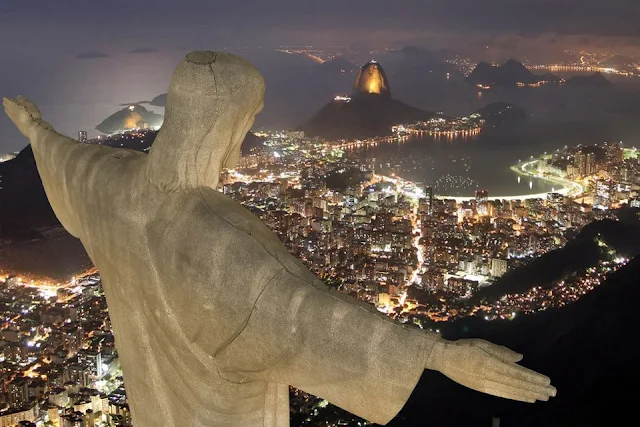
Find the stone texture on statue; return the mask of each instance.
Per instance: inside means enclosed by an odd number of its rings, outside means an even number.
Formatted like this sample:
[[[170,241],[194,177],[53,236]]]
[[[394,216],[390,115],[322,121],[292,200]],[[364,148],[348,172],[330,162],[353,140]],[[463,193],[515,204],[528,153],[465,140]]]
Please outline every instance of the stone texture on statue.
[[[274,234],[251,213],[215,189],[221,169],[234,166],[239,156],[241,143],[263,103],[264,83],[258,71],[243,59],[225,53],[193,52],[184,59],[173,74],[167,100],[165,120],[149,155],[129,150],[82,144],[56,133],[40,116],[36,106],[25,99],[4,100],[5,110],[31,143],[46,192],[56,215],[69,232],[80,239],[101,274],[135,426],[209,426],[280,427],[289,426],[289,384],[323,398],[370,421],[385,424],[402,408],[425,368],[437,369],[455,380],[478,390],[526,401],[545,400],[554,392],[546,378],[511,363],[521,357],[507,349],[484,342],[447,343],[436,335],[398,325],[366,305],[329,290],[288,252]],[[509,389],[492,389],[490,380],[505,383]]]

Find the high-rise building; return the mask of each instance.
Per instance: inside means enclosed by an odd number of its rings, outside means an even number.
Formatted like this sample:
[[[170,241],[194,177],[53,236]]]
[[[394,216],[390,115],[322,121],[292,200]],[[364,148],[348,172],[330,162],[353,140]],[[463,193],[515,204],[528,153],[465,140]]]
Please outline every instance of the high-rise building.
[[[564,196],[560,193],[551,192],[547,194],[547,206],[554,209],[560,209],[564,200]]]
[[[597,172],[596,157],[595,153],[588,153],[586,156],[586,175],[591,175]]]
[[[88,138],[87,137],[87,132],[82,130],[78,132],[78,141],[83,143],[87,142]]]
[[[614,181],[605,179],[601,179],[596,182],[596,195],[594,198],[593,205],[595,206],[609,208],[614,201],[615,192]]]
[[[580,175],[580,168],[575,164],[569,164],[566,169],[566,172],[568,176],[572,177]]]
[[[476,200],[478,202],[484,202],[488,201],[488,191],[486,190],[477,190],[475,194]]]
[[[596,158],[595,153],[588,153],[581,151],[575,155],[575,160],[574,165],[577,171],[579,176],[585,176],[593,174],[597,172]]]
[[[582,152],[576,153],[574,165],[576,169],[577,173],[577,175],[584,176],[586,173],[586,154]]]
[[[476,204],[476,210],[478,214],[484,216],[488,215],[488,196],[488,190],[478,190],[475,192]]]
[[[491,276],[496,277],[500,277],[504,275],[506,273],[508,266],[507,260],[501,259],[499,259],[495,258],[497,259],[492,259],[491,264]]]
[[[433,187],[429,186],[425,186],[424,189],[425,196],[424,203],[424,208],[421,209],[421,211],[428,214],[428,215],[432,215],[433,213],[434,202]]]
[[[619,143],[607,143],[605,147],[606,151],[606,159],[608,163],[614,164],[618,164],[623,162],[624,158],[624,153],[623,149]]]
[[[101,377],[103,373],[102,356],[101,351],[83,350],[78,351],[78,361],[82,367],[89,369],[90,374],[94,376]]]
[[[63,378],[65,382],[71,382],[82,387],[86,387],[90,384],[89,375],[90,373],[88,368],[85,368],[76,364],[65,365],[63,372]]]
[[[629,168],[625,166],[620,166],[622,167],[618,167],[615,175],[617,180],[618,181],[622,183],[628,183],[630,176],[629,172]]]
[[[9,383],[7,390],[8,402],[12,408],[19,408],[25,405],[29,401],[28,378],[20,377]]]

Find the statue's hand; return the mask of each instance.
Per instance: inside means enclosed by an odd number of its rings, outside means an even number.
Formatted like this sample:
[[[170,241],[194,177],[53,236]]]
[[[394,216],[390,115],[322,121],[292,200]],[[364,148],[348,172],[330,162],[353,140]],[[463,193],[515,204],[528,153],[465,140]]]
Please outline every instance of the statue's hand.
[[[452,341],[440,341],[436,343],[427,363],[427,368],[436,370],[453,380],[474,390],[509,399],[533,403],[537,400],[547,401],[551,397],[556,395],[556,389],[550,385],[550,378],[516,364],[522,359],[522,355],[512,351],[507,348],[479,339]]]
[[[23,97],[20,96],[15,100],[8,98],[3,98],[3,105],[6,113],[23,135],[30,138],[42,119],[41,113],[38,108],[34,103]]]

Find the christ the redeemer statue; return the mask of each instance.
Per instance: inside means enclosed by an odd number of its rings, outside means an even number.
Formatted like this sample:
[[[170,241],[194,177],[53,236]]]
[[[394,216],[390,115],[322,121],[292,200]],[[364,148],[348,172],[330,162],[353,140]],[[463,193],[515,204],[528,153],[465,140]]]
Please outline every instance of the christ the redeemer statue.
[[[483,340],[446,341],[435,334],[397,324],[372,308],[329,289],[296,258],[263,223],[250,212],[215,189],[222,168],[233,168],[239,157],[241,143],[263,105],[264,83],[258,71],[243,59],[226,53],[194,52],[187,55],[174,72],[168,94],[164,123],[148,155],[136,151],[80,143],[58,133],[43,120],[37,107],[25,98],[3,100],[5,111],[31,144],[46,193],[57,217],[70,234],[80,239],[101,274],[134,423],[138,427],[230,426],[247,427],[283,427],[289,425],[289,384],[373,422],[386,425],[402,408],[425,369],[437,370],[458,383],[482,392],[526,402],[548,399],[556,394],[548,378],[516,364],[523,356]]]

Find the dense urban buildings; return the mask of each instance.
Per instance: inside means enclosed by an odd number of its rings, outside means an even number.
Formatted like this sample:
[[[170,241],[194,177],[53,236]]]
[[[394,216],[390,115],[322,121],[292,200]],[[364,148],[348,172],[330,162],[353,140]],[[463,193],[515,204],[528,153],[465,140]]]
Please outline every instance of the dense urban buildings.
[[[0,414],[0,425],[37,425],[76,426],[126,425],[129,414],[105,299],[96,270],[84,272],[67,283],[57,283],[12,275],[6,276],[0,285],[2,328],[0,355],[3,381],[2,410]]]
[[[266,134],[268,149],[245,157],[238,168],[225,176],[224,191],[254,211],[275,231],[292,252],[304,260],[315,273],[344,291],[351,293],[404,321],[424,317],[437,322],[477,312],[479,306],[468,306],[464,303],[477,289],[491,285],[493,279],[535,257],[564,245],[569,235],[594,220],[609,217],[609,210],[599,205],[598,190],[592,185],[600,178],[592,174],[582,181],[587,188],[578,201],[566,194],[550,193],[543,198],[492,199],[486,190],[478,190],[475,197],[452,199],[434,197],[432,188],[393,177],[377,175],[375,171],[349,159],[334,145],[282,133]],[[607,192],[608,209],[637,197],[638,184],[627,181],[616,186],[615,194]],[[544,157],[527,166],[530,173],[540,176],[551,175],[554,159]],[[612,161],[598,162],[599,169],[610,170],[635,163],[634,159],[622,160],[618,154]],[[554,154],[557,162],[563,157],[576,157],[569,151]],[[418,299],[414,294],[425,296],[423,292],[439,298]],[[633,179],[638,180],[637,170],[634,166]],[[567,176],[564,172],[558,172],[557,179]],[[443,311],[443,298],[448,309]]]

